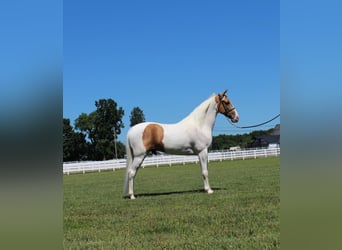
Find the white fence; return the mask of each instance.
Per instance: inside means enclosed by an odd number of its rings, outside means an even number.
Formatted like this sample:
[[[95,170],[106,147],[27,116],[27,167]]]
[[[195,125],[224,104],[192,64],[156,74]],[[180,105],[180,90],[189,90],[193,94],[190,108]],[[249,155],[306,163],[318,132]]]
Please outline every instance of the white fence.
[[[72,173],[99,172],[107,170],[113,170],[122,169],[126,167],[126,159],[100,161],[76,162],[63,164],[63,173],[68,175]],[[280,148],[278,147],[276,148],[252,149],[245,150],[231,151],[209,152],[208,157],[209,162],[214,161],[230,160],[241,159],[255,158],[275,156],[280,156]],[[150,157],[146,157],[141,167],[150,166],[154,166],[158,167],[164,165],[171,166],[175,164],[198,163],[198,156],[194,155],[190,156],[176,155],[154,155]]]

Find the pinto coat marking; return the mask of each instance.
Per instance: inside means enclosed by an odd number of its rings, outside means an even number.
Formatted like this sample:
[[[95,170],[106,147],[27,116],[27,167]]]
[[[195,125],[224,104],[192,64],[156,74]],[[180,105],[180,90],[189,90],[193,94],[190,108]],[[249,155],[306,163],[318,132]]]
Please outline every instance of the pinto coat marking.
[[[124,186],[124,196],[127,196],[131,199],[135,199],[134,192],[134,179],[138,170],[145,158],[148,152],[156,153],[156,151],[162,151],[169,154],[198,155],[201,167],[204,184],[204,190],[210,194],[214,192],[210,187],[208,177],[208,148],[212,141],[212,132],[217,114],[220,113],[229,118],[233,122],[238,122],[239,116],[235,108],[226,95],[227,90],[219,94],[214,94],[193,110],[189,115],[179,122],[172,124],[166,124],[147,122],[141,123],[131,127],[127,134],[126,143],[127,165]]]
[[[165,151],[164,148],[163,140],[164,136],[164,132],[163,127],[157,124],[151,124],[147,125],[143,132],[142,138],[146,151],[151,151],[156,154],[156,151]]]

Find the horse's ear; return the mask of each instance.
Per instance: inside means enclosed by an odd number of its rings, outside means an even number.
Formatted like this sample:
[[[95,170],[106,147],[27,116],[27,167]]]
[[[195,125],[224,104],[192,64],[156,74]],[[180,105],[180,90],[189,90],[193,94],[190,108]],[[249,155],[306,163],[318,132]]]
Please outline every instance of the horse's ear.
[[[225,96],[226,92],[227,94],[227,90],[226,90],[221,93],[223,94],[220,94],[222,97]]]

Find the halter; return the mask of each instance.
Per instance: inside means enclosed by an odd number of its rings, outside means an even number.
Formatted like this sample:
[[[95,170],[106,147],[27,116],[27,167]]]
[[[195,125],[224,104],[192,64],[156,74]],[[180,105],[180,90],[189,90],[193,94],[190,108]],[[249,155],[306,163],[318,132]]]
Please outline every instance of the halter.
[[[227,104],[223,102],[223,97],[225,96],[224,94],[221,98],[219,94],[220,100],[220,101],[218,105],[218,109],[219,109],[220,106],[219,105],[221,105],[222,104],[225,111],[225,114],[228,116],[230,112],[231,112],[236,109],[235,108],[235,107],[232,108],[227,110],[227,108],[225,104]]]

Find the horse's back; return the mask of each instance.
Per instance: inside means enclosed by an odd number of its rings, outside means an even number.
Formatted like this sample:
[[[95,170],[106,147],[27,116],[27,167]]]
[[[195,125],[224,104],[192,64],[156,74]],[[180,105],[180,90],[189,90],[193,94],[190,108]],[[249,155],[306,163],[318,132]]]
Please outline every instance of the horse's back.
[[[143,122],[135,125],[130,128],[127,134],[127,138],[138,137],[140,136],[142,139],[142,136],[145,130],[148,125],[155,124],[161,125],[162,124],[151,122]]]
[[[140,153],[152,150],[162,150],[163,146],[164,132],[164,127],[161,123],[148,122],[144,122],[135,125],[131,127],[127,134],[127,141],[134,150],[136,152]]]

